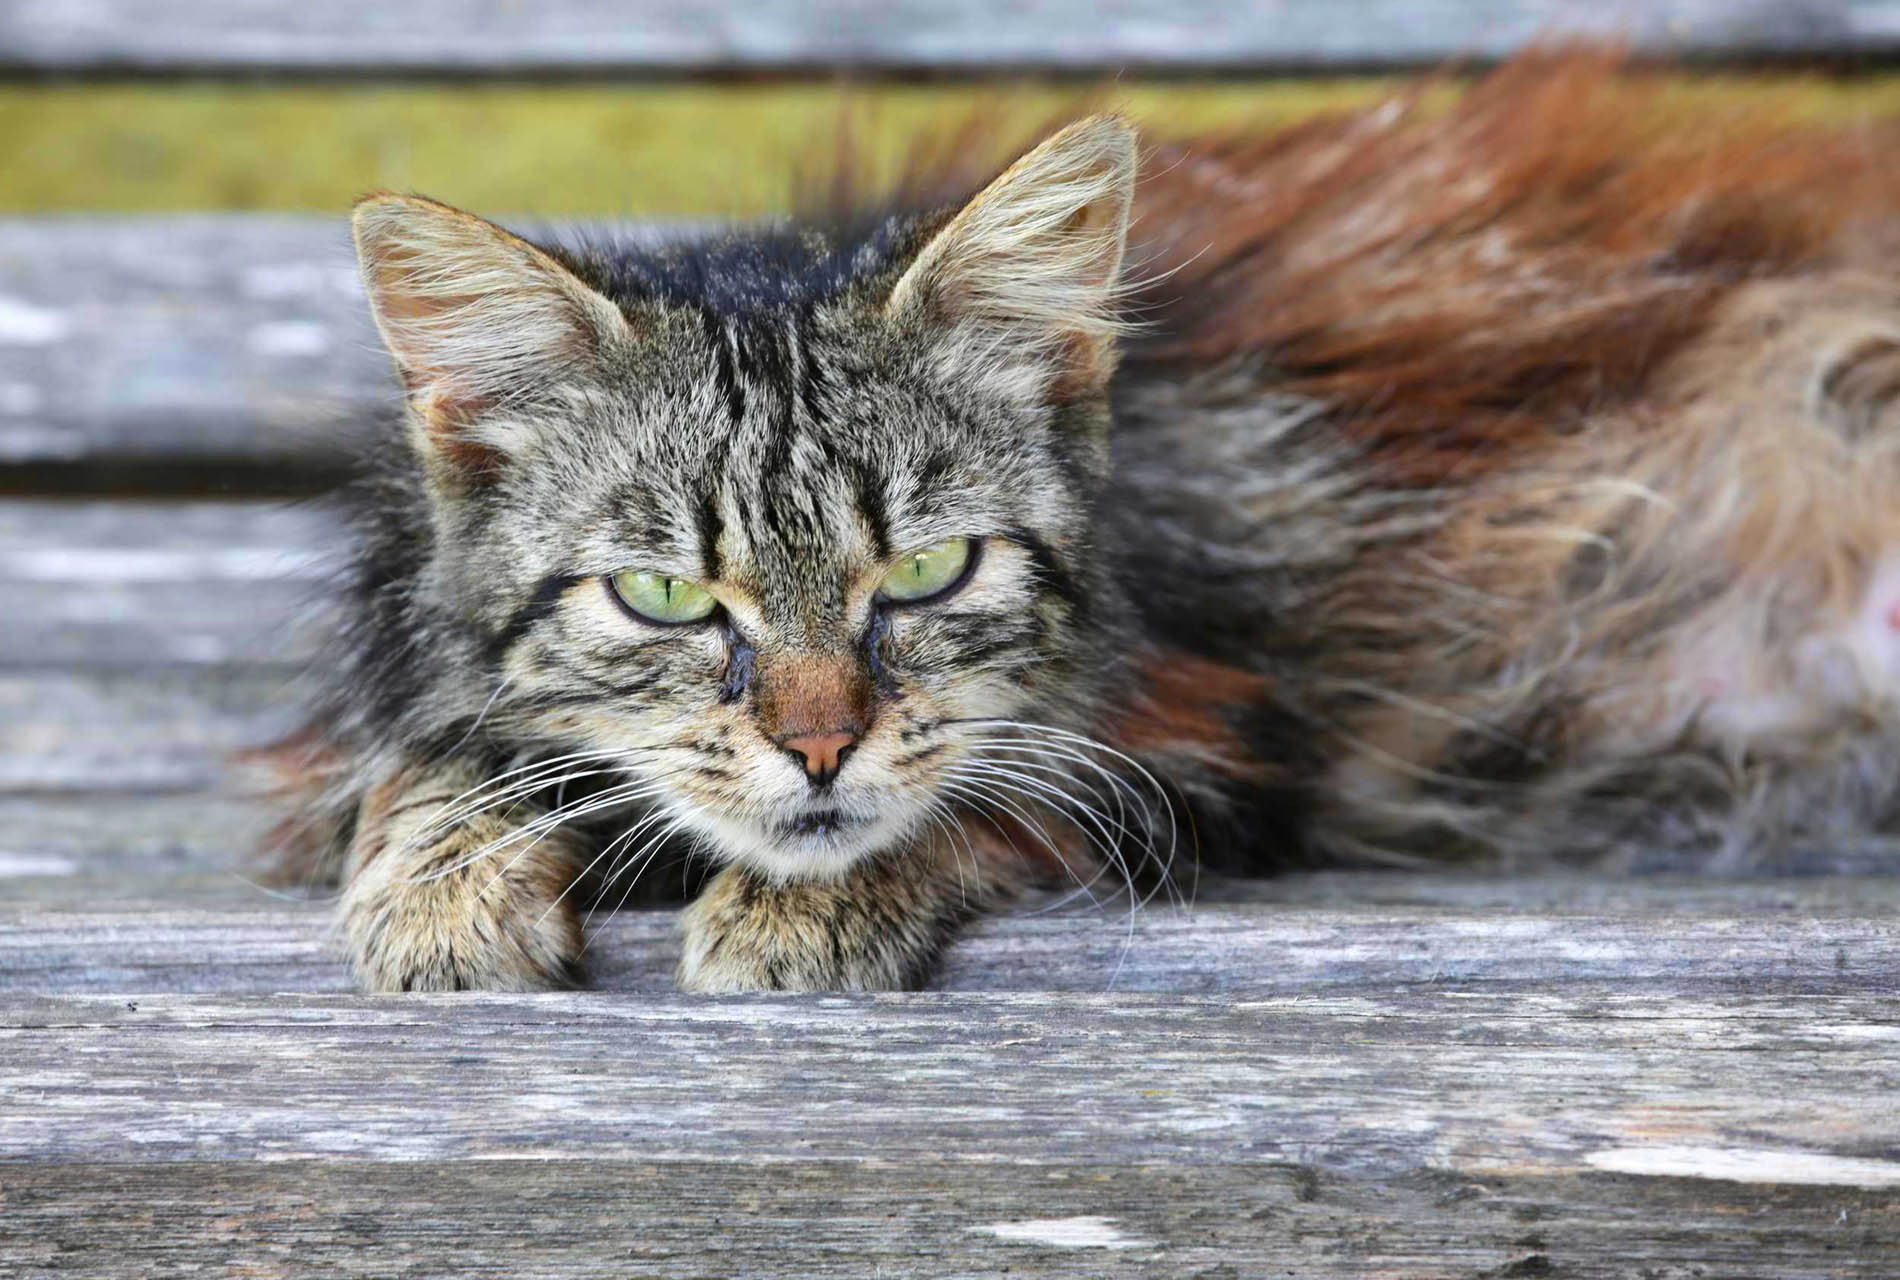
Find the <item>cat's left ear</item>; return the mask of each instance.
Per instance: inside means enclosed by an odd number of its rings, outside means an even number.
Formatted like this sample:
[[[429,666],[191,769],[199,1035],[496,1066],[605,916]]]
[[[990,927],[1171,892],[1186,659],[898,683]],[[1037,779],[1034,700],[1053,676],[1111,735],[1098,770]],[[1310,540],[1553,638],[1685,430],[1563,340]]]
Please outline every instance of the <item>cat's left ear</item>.
[[[1022,157],[967,204],[924,247],[887,298],[886,311],[894,320],[915,319],[946,329],[960,358],[1046,397],[1060,399],[1104,390],[1115,365],[1115,340],[1122,327],[1116,303],[1138,162],[1136,133],[1120,118],[1096,115],[1066,127]]]
[[[630,326],[617,308],[545,251],[494,224],[431,200],[382,193],[358,202],[352,223],[363,277],[375,320],[405,382],[414,414],[415,444],[438,478],[455,484],[480,482],[522,443],[509,430],[507,409],[598,373],[606,356],[630,337]]]

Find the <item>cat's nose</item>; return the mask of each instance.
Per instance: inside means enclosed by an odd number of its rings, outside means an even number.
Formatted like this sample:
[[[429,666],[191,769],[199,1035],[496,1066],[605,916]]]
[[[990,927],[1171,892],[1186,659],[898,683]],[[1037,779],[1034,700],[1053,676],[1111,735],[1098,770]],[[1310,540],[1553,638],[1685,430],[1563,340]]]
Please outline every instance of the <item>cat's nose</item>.
[[[836,776],[844,758],[857,742],[857,734],[845,731],[802,735],[780,739],[779,744],[787,751],[801,758],[809,778],[815,785],[824,786]]]

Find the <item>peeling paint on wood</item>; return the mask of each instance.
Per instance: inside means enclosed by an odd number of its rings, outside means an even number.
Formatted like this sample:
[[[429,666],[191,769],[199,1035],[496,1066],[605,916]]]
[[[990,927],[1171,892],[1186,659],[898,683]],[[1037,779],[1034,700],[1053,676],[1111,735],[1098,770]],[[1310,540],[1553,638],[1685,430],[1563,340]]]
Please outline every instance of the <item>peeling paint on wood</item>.
[[[1095,1214],[1063,1218],[1043,1218],[983,1225],[971,1229],[1002,1240],[1061,1249],[1111,1249],[1154,1248],[1154,1242],[1127,1236],[1116,1226],[1116,1220]]]
[[[1733,1182],[1856,1187],[1870,1189],[1900,1187],[1900,1162],[1797,1151],[1744,1148],[1660,1145],[1609,1149],[1590,1153],[1585,1162],[1596,1169],[1650,1177],[1702,1178]]]

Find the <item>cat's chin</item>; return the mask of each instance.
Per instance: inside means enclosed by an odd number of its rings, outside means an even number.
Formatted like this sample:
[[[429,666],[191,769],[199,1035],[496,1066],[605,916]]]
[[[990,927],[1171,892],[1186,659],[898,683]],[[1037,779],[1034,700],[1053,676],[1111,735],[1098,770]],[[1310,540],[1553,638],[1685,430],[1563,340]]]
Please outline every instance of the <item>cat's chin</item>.
[[[915,815],[889,813],[868,817],[837,808],[814,808],[785,815],[775,820],[739,819],[708,813],[696,815],[693,824],[711,844],[722,860],[747,867],[777,879],[826,880],[840,876],[865,859],[890,848],[907,838],[917,823]]]

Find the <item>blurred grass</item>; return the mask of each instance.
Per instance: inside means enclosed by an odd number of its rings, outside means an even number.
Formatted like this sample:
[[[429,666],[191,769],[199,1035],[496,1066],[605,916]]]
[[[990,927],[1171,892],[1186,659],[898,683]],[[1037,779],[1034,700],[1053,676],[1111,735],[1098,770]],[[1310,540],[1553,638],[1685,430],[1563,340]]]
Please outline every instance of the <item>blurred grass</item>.
[[[871,171],[888,172],[913,137],[964,118],[980,104],[1000,104],[999,122],[1022,128],[1074,109],[1084,93],[1072,85],[943,83],[844,87],[827,83],[491,84],[293,85],[192,81],[0,85],[0,212],[231,210],[338,211],[371,187],[424,191],[452,203],[496,212],[598,215],[751,215],[786,208],[799,164],[821,154],[849,107]],[[1390,79],[1120,82],[1094,90],[1094,100],[1127,111],[1162,137],[1247,122],[1275,123],[1363,103],[1390,89]],[[1845,81],[1788,75],[1681,80],[1670,96],[1705,108],[1768,106],[1808,120],[1900,115],[1900,76]]]

